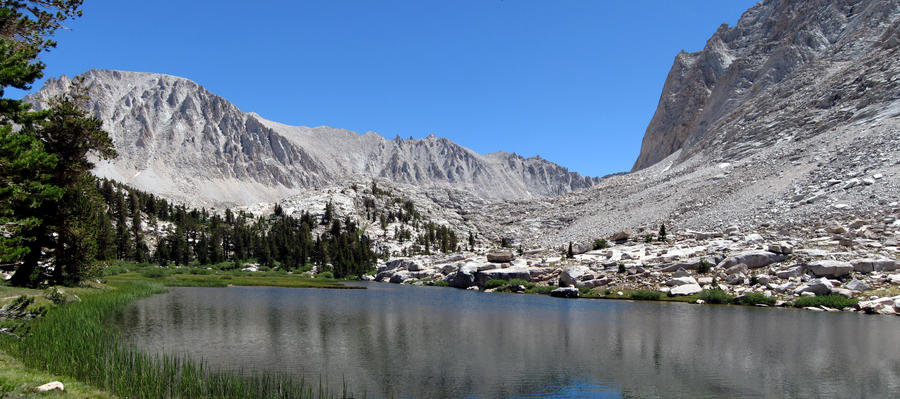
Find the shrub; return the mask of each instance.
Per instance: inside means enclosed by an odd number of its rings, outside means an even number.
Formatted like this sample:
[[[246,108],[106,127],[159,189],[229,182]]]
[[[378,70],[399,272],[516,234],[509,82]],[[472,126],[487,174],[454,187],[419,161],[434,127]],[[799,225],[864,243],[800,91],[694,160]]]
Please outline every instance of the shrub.
[[[617,272],[621,274],[626,273],[626,268],[624,264],[619,264],[618,266],[618,270]]]
[[[591,287],[585,285],[578,288],[580,295],[583,296],[587,294],[591,291]]]
[[[105,277],[108,276],[112,276],[128,272],[128,269],[119,264],[112,264],[107,266],[100,271],[101,276]]]
[[[190,274],[199,275],[208,275],[212,273],[212,271],[205,268],[200,267],[190,268]]]
[[[318,278],[333,279],[334,277],[333,273],[330,271],[324,271],[326,272],[319,273],[315,276]]]
[[[859,300],[855,298],[849,298],[839,295],[823,295],[825,296],[805,297],[798,298],[794,302],[794,307],[816,307],[823,306],[838,309],[855,306]]]
[[[142,270],[141,273],[144,277],[151,278],[162,278],[168,276],[169,271],[165,269],[157,267],[153,267]]]
[[[708,289],[701,291],[699,299],[700,299],[707,303],[714,304],[727,304],[732,302],[734,298],[721,289]]]
[[[733,303],[740,305],[755,305],[757,304],[774,305],[776,298],[768,297],[761,293],[753,292],[734,298]]]
[[[55,304],[60,305],[66,303],[66,297],[58,288],[54,287],[48,287],[44,292],[44,296],[49,300]]]
[[[609,247],[609,246],[608,242],[604,239],[600,238],[594,240],[593,247],[594,250],[605,249]]]
[[[708,273],[711,267],[709,263],[706,259],[702,259],[699,264],[697,270],[698,274],[703,274]]]
[[[448,287],[449,286],[449,282],[442,280],[436,280],[438,281],[434,281],[434,286],[444,287]]]
[[[507,281],[498,279],[489,279],[491,280],[487,280],[484,284],[484,288],[487,289],[493,289],[503,287],[507,285]]]
[[[659,300],[661,296],[661,293],[657,291],[645,290],[635,290],[630,293],[630,298],[637,300],[650,300],[652,301]]]
[[[529,290],[531,293],[542,294],[548,294],[552,291],[559,287],[549,286],[535,286]]]
[[[613,290],[609,288],[607,288],[603,291],[604,295],[611,295],[613,292]]]

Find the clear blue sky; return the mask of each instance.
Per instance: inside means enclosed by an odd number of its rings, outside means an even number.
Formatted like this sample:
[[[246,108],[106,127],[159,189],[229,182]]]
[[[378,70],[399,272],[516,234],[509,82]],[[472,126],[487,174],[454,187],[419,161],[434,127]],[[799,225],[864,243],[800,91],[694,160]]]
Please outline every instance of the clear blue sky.
[[[57,32],[58,48],[44,55],[47,76],[72,75],[99,68],[165,73],[190,78],[243,109],[282,123],[311,126],[327,125],[360,132],[375,131],[386,137],[424,137],[432,132],[481,153],[503,150],[526,156],[539,155],[585,175],[598,176],[630,169],[639,152],[642,135],[656,107],[663,83],[678,51],[699,51],[722,22],[733,26],[744,11],[756,3],[748,0],[613,1],[591,0],[315,1],[85,0],[83,18],[67,23],[70,30]]]

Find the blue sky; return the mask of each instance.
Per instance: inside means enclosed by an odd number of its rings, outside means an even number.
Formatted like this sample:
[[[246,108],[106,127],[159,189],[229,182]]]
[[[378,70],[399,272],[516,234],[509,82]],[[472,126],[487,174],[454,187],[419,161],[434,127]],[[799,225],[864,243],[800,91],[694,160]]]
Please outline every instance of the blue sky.
[[[742,12],[756,3],[744,0],[616,1],[587,0],[321,1],[150,1],[86,0],[83,18],[67,23],[68,30],[57,32],[58,48],[42,57],[48,66],[46,76],[75,75],[92,68],[102,68],[165,73],[190,78],[243,109],[282,123],[311,126],[326,125],[360,132],[373,131],[387,137],[421,138],[434,133],[481,153],[503,150],[526,156],[538,155],[591,177],[629,170],[638,154],[643,133],[656,108],[664,80],[678,51],[699,51],[722,22],[734,26]]]

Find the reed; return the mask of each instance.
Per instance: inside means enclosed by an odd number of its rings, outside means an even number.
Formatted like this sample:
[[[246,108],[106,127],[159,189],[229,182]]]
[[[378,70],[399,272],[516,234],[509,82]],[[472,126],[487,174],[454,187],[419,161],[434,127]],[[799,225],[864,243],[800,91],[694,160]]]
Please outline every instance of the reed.
[[[346,388],[340,393],[331,392],[321,383],[314,385],[288,375],[263,372],[247,376],[231,372],[213,370],[203,363],[184,356],[157,355],[147,354],[124,342],[119,333],[103,322],[135,299],[165,291],[163,285],[157,282],[127,281],[115,284],[113,289],[101,290],[82,297],[83,301],[58,307],[41,319],[34,321],[29,335],[24,339],[2,338],[0,344],[4,351],[19,359],[28,367],[71,377],[123,397],[138,398],[340,398],[349,397]]]

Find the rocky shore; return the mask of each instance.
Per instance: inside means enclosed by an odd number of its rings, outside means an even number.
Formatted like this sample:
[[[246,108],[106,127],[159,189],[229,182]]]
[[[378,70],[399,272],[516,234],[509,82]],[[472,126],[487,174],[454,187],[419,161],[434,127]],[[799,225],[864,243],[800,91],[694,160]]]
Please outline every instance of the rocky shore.
[[[590,243],[575,243],[559,248],[486,249],[458,254],[394,258],[380,264],[376,275],[364,277],[372,280],[399,284],[442,285],[463,289],[493,291],[488,282],[492,280],[523,281],[535,286],[558,287],[541,290],[555,296],[568,297],[590,296],[638,290],[653,291],[665,296],[695,296],[706,290],[718,289],[730,296],[764,295],[776,306],[794,306],[799,298],[833,295],[859,299],[857,304],[839,309],[822,306],[806,307],[818,311],[846,311],[885,314],[900,314],[900,268],[898,242],[900,235],[900,219],[890,214],[871,219],[859,219],[840,223],[832,222],[787,233],[783,228],[742,232],[738,226],[731,226],[722,231],[672,231],[661,240],[657,231],[646,228],[622,231]]]

